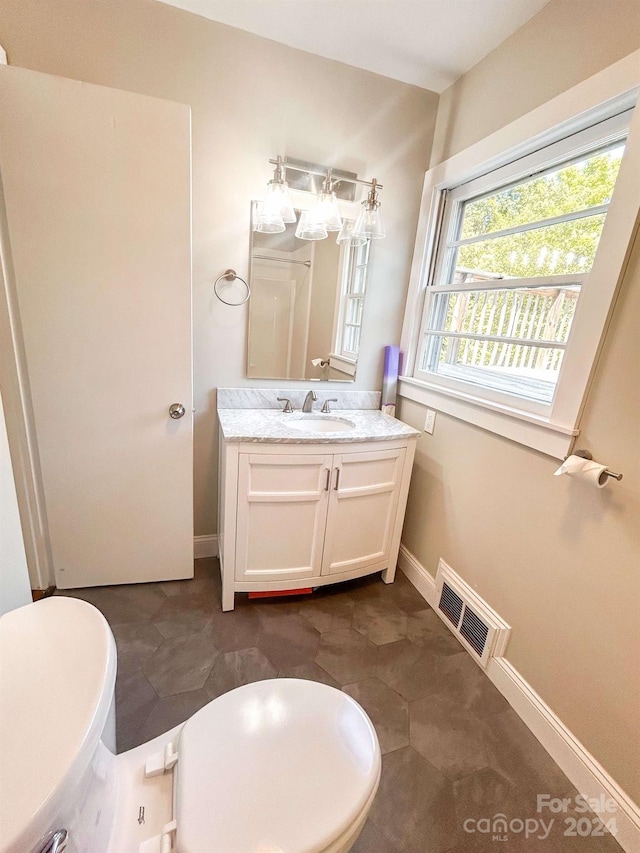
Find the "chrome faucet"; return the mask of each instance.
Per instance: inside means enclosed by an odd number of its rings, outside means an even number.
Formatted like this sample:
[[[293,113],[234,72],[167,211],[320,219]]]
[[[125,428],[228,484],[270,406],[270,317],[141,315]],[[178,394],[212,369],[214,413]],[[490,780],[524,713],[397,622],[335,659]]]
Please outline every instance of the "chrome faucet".
[[[317,395],[315,391],[312,390],[307,393],[302,408],[302,413],[311,413],[313,410],[313,402],[317,400]]]

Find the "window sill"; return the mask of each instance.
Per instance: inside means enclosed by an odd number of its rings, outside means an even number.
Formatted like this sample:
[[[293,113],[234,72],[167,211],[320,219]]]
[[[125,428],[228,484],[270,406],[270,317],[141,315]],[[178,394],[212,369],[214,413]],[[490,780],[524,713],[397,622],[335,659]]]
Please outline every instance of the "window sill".
[[[331,368],[337,370],[350,376],[355,377],[357,365],[357,360],[331,353],[329,356],[329,363]]]
[[[574,438],[579,434],[579,430],[551,423],[543,417],[535,415],[513,408],[440,387],[411,377],[401,376],[399,380],[398,393],[402,397],[432,408],[560,460],[569,454]]]

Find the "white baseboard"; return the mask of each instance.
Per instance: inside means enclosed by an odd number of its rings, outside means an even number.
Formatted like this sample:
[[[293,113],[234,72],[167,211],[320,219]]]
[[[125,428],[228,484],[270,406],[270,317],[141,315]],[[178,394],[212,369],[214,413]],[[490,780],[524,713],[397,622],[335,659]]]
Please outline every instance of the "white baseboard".
[[[488,676],[577,789],[581,793],[590,798],[604,797],[615,801],[618,810],[612,815],[601,815],[604,823],[610,817],[615,816],[618,830],[616,840],[627,853],[638,853],[640,849],[640,809],[564,724],[506,658],[494,658],[489,661],[487,669]]]
[[[615,839],[626,853],[638,853],[640,849],[640,809],[564,724],[505,657],[494,657],[488,662],[487,675],[580,793],[590,798],[604,798],[614,800],[617,806],[616,818],[618,831]],[[398,566],[430,605],[434,607],[436,595],[435,579],[405,546],[401,544],[398,562]],[[604,822],[613,815],[603,815]]]
[[[402,543],[400,547],[398,561],[398,566],[415,587],[425,599],[430,606],[434,607],[436,602],[436,583],[434,578],[426,569]]]
[[[218,535],[202,535],[194,537],[194,559],[213,557],[218,556]]]

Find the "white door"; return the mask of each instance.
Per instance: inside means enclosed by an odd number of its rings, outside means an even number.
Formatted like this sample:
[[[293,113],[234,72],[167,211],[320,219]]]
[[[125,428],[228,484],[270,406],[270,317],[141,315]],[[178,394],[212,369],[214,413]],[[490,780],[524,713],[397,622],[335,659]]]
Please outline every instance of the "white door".
[[[389,560],[398,504],[400,479],[406,450],[398,449],[360,453],[347,453],[334,456],[323,560],[322,574],[332,574],[353,571]]]
[[[30,381],[57,586],[63,588],[190,577],[193,573],[190,228],[190,111],[186,106],[10,67],[0,67],[0,166]],[[172,403],[183,404],[186,414],[174,421],[167,414]]]
[[[32,602],[31,592],[14,478],[5,421],[3,403],[0,395],[0,616],[9,611]]]
[[[238,483],[238,511],[236,551],[236,580],[260,582],[289,580],[319,576],[321,569],[332,455],[277,455],[240,453],[239,458]]]

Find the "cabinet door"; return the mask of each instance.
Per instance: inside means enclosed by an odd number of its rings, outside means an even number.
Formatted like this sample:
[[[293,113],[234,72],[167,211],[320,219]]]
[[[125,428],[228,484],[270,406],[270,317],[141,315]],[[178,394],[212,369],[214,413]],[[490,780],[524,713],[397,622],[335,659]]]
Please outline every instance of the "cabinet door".
[[[400,482],[405,453],[404,448],[371,452],[343,454],[334,456],[322,574],[332,574],[354,571],[389,559],[398,503]]]
[[[297,455],[239,454],[236,580],[260,582],[320,576],[322,558],[332,460],[332,455]]]

